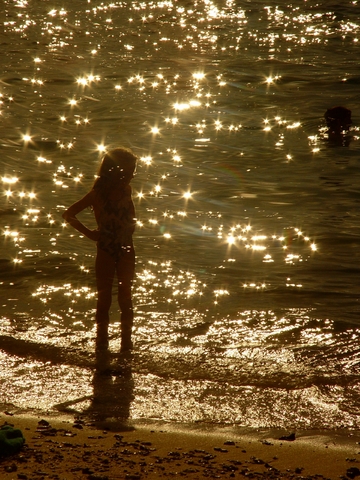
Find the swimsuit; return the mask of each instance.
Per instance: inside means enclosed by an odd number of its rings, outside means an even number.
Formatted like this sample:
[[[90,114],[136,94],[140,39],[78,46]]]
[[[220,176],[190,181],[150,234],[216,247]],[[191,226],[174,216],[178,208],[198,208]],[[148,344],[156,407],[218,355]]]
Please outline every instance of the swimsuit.
[[[133,250],[133,242],[132,238],[135,222],[133,215],[132,201],[130,196],[125,196],[118,200],[108,200],[104,205],[101,212],[101,216],[99,222],[100,237],[97,243],[98,247],[105,251],[118,262],[120,257]]]

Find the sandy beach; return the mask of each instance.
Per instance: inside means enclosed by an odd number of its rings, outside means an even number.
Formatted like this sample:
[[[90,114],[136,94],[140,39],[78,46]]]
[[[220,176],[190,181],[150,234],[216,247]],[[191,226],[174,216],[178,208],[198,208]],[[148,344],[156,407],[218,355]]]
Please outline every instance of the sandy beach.
[[[5,480],[54,479],[68,480],[75,479],[100,480],[123,479],[133,480],[181,477],[194,479],[211,478],[295,478],[340,479],[355,478],[360,475],[360,435],[343,432],[315,433],[270,431],[254,431],[236,435],[225,430],[187,430],[161,424],[135,426],[115,424],[94,425],[81,418],[71,418],[37,417],[9,413],[0,416],[1,425],[9,424],[21,430],[26,441],[19,453],[0,459],[0,477]]]

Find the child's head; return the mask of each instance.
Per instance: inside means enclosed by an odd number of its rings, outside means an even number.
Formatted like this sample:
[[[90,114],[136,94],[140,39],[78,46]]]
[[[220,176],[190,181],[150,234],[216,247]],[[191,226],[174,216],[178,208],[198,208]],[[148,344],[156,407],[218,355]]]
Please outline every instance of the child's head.
[[[114,186],[119,185],[125,185],[129,183],[133,177],[136,168],[137,156],[130,150],[124,147],[120,147],[109,151],[104,155],[98,173],[98,178],[95,184],[100,180],[103,183]]]

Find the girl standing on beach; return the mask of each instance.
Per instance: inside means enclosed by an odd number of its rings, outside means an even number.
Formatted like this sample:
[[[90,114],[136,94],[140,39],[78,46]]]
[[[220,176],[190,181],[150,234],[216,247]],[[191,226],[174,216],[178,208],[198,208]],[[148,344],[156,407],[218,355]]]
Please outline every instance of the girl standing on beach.
[[[135,173],[137,158],[131,150],[120,147],[107,152],[103,157],[97,177],[91,190],[81,199],[69,207],[62,216],[70,225],[91,240],[97,242],[97,253],[95,267],[98,298],[97,297],[96,323],[97,327],[96,346],[97,351],[103,351],[108,349],[108,336],[109,314],[112,298],[112,290],[113,280],[116,272],[118,284],[118,301],[121,312],[121,353],[131,350],[133,346],[131,338],[133,322],[133,309],[131,291],[135,266],[135,253],[132,238],[136,222],[134,205],[132,199],[130,182]],[[93,209],[98,228],[92,231],[77,219],[76,215],[88,207]]]

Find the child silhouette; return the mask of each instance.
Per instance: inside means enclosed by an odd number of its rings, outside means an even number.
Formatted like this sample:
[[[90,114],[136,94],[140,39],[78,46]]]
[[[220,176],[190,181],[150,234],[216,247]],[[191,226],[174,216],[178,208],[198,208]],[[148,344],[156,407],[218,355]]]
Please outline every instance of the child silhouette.
[[[97,290],[98,294],[96,313],[97,332],[96,337],[96,351],[103,351],[108,349],[108,336],[109,314],[112,298],[112,285],[116,273],[118,284],[118,302],[121,313],[121,353],[133,349],[133,344],[131,339],[133,322],[133,308],[131,290],[134,275],[135,263],[135,253],[133,243],[133,234],[136,222],[130,182],[135,173],[137,158],[131,150],[120,147],[105,153],[102,160],[97,177],[91,190],[81,199],[69,207],[62,216],[70,225],[91,240],[97,242],[97,252],[95,266]],[[89,229],[75,216],[88,207],[92,207],[98,228],[94,230]]]

